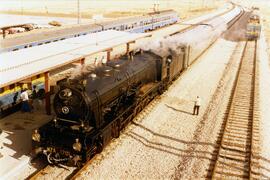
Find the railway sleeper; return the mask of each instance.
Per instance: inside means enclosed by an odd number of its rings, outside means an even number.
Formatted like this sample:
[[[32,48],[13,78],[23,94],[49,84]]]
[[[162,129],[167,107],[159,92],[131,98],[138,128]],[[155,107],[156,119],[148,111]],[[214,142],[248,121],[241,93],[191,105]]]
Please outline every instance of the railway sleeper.
[[[226,126],[230,127],[242,129],[251,129],[252,125],[250,123],[244,124],[231,123],[233,122],[230,123]]]
[[[239,99],[248,100],[248,97],[249,99],[251,95],[249,94],[251,90],[246,87],[245,91],[242,91],[238,89],[236,90],[237,94],[238,95],[234,98]]]
[[[221,157],[231,159],[237,161],[237,162],[240,161],[245,162],[248,158],[249,160],[250,153],[240,154],[239,153],[227,152],[228,151],[224,152],[220,151],[222,152],[218,155]]]
[[[239,149],[235,149],[237,148],[231,146],[227,147],[222,144],[221,147],[222,149],[220,150],[225,149],[223,150],[233,151],[246,153],[251,151],[249,150],[244,149],[246,150]]]
[[[226,134],[232,134],[241,135],[245,137],[247,136],[247,132],[246,132],[241,131],[240,133],[240,131],[236,129],[237,130],[233,129],[235,130],[231,129],[227,129],[226,132],[227,130]],[[248,132],[248,134],[249,134],[249,133]]]
[[[246,171],[249,167],[249,162],[247,161],[241,161],[243,160],[239,161],[240,160],[230,159],[229,157],[219,156],[217,163],[217,166],[222,166],[227,168],[224,168],[224,171],[231,172],[239,171],[240,172]]]
[[[235,119],[231,117],[230,118],[228,121],[228,124],[236,124],[240,125],[243,124],[247,124],[248,122],[248,120],[246,119]]]
[[[219,157],[218,162],[220,165],[221,166],[228,166],[226,167],[230,169],[229,171],[237,171],[242,172],[246,170],[246,168],[247,170],[249,166],[249,162],[248,159],[250,158],[237,158],[237,156],[234,156],[222,155],[220,153]]]
[[[246,114],[232,113],[228,118],[228,122],[231,123],[238,122],[240,119],[240,123],[241,123],[245,124],[252,120],[252,114]]]
[[[225,136],[231,137],[229,138],[233,138],[242,139],[251,138],[251,135],[249,134],[245,136],[238,136],[234,134],[228,134]]]
[[[224,138],[223,144],[224,143],[226,142],[227,144],[224,145],[234,146],[232,147],[237,147],[245,149],[250,143],[249,141],[251,140],[246,139],[246,141],[241,140],[243,141],[237,139],[233,139],[233,140],[229,138]]]
[[[236,138],[224,137],[225,142],[226,141],[237,142],[242,142],[248,139],[244,138]]]
[[[218,163],[217,161],[217,166],[223,167],[225,169],[222,171],[227,172],[243,172],[241,173],[248,171],[249,167],[249,162],[240,160],[242,161],[231,159],[227,157],[225,157],[219,156]]]
[[[238,110],[238,112],[248,112],[252,111],[253,107],[252,109],[251,105],[243,104],[238,103],[240,102],[233,102],[231,108],[231,109],[235,111],[236,110]]]
[[[236,178],[234,177],[243,178],[249,178],[249,174],[247,173],[240,175],[242,174],[237,174],[229,172],[226,172],[226,173],[222,171],[216,171],[215,173],[216,177],[213,178],[218,178],[218,177],[222,179],[223,178],[230,178],[228,177],[234,178],[232,177]],[[221,176],[218,175],[219,173],[220,175]]]
[[[241,150],[245,152],[246,152],[250,151],[246,148],[251,146],[250,142],[247,142],[243,144],[232,142],[227,141],[223,141],[222,147],[228,146],[231,150],[233,146],[234,151],[235,150]]]
[[[239,132],[243,133],[241,135],[246,136],[248,136],[246,135],[251,133],[249,131],[251,130],[240,128],[236,128],[233,126],[229,127],[227,127],[226,130],[229,131],[231,132],[229,133],[237,134],[241,134]]]
[[[251,123],[245,122],[241,122],[234,120],[236,121],[231,120],[229,122],[228,120],[228,125],[234,125],[238,126],[236,125],[240,126],[243,125],[241,126],[245,126]]]
[[[251,119],[252,115],[251,115],[247,117],[238,116],[234,115],[235,116],[231,115],[230,115],[228,119],[230,122],[237,121],[242,121],[242,122],[246,121],[247,122]]]

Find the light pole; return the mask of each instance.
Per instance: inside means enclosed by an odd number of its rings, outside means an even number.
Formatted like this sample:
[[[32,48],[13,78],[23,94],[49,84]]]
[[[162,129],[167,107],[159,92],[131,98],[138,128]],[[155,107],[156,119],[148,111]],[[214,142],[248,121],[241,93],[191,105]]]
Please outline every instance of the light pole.
[[[23,15],[23,4],[22,0],[21,1],[21,15]]]
[[[45,5],[45,9],[47,16],[48,14],[48,9],[47,4],[47,0],[44,1]]]
[[[78,20],[77,18],[77,23],[80,24],[81,19],[80,6],[80,0],[77,0],[77,14],[78,12],[77,16]]]

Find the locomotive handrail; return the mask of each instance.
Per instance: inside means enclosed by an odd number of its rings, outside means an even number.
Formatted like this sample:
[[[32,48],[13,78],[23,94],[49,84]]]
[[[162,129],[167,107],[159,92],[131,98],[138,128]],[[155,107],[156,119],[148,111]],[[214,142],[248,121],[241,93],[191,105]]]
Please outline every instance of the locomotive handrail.
[[[61,120],[62,121],[74,123],[79,124],[77,121],[67,120],[69,119],[58,118],[57,116],[57,120]]]

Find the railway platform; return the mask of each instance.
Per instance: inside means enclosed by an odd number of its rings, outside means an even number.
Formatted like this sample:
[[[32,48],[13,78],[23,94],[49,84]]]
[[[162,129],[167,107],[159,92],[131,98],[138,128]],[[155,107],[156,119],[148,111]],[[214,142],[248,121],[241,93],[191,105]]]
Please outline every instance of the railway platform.
[[[33,113],[27,113],[17,112],[2,119],[1,118],[0,125],[1,132],[0,135],[0,162],[1,166],[0,171],[0,179],[9,179],[16,178],[16,174],[26,170],[30,164],[31,138],[32,131],[36,128],[50,120],[52,116],[48,116],[45,112],[45,108],[41,108],[44,110],[33,110]]]

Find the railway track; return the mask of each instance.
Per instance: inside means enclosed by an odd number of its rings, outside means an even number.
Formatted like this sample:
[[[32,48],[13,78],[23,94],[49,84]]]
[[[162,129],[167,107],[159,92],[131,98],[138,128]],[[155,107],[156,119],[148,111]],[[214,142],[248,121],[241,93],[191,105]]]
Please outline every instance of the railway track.
[[[258,72],[256,68],[257,58],[256,59],[257,41],[246,41],[244,49],[242,54],[241,61],[235,82],[232,94],[232,98],[229,104],[229,109],[228,114],[225,119],[225,128],[222,130],[220,139],[218,143],[219,147],[214,167],[211,175],[213,179],[253,179],[259,178],[259,165],[256,153],[259,152],[259,119],[257,115],[257,91],[258,86],[256,78]]]

